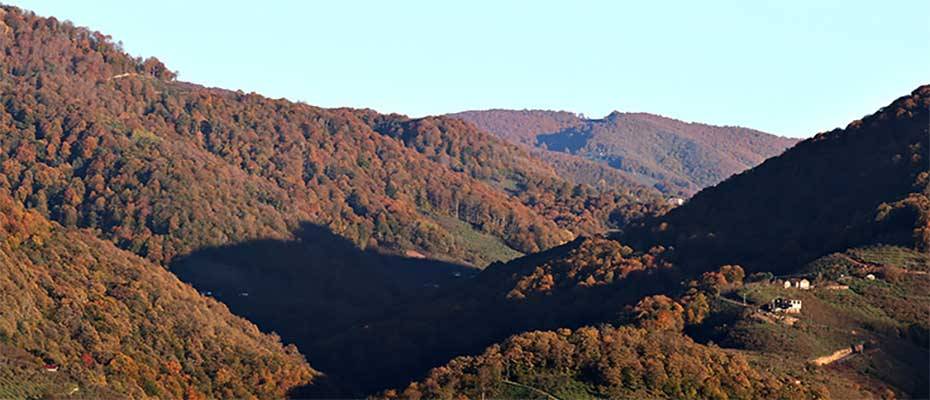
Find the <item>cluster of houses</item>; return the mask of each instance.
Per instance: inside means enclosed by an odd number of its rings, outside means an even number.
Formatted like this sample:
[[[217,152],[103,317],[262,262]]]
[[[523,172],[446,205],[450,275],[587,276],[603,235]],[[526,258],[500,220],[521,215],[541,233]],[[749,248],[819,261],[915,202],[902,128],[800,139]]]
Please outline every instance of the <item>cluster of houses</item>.
[[[802,304],[802,300],[794,299],[776,298],[769,304],[767,306],[768,311],[773,312],[780,312],[792,314],[798,314],[801,312]]]
[[[782,298],[776,298],[762,308],[773,313],[800,314],[802,307],[802,301],[798,299]],[[779,279],[770,281],[773,284],[782,286],[786,289],[790,289],[809,290],[813,288],[811,281],[805,278],[788,278],[783,280]],[[826,282],[823,287],[829,290],[845,290],[850,289],[848,285],[836,282]],[[868,274],[861,277],[867,280],[876,280],[875,274]]]
[[[789,289],[793,288],[795,289],[808,290],[812,288],[811,282],[805,278],[790,278],[783,281],[782,285],[783,283],[784,288]]]
[[[800,314],[802,307],[802,301],[798,299],[774,298],[765,308],[770,312],[777,313]],[[774,282],[781,285],[786,289],[811,290],[813,287],[809,279],[803,278],[790,278]]]
[[[763,306],[764,310],[773,313],[800,314],[802,307],[802,301],[798,299],[782,298],[775,298],[770,303]],[[783,280],[779,279],[770,281],[771,284],[782,286],[786,289],[811,290],[813,287],[810,280],[805,278],[788,278]]]

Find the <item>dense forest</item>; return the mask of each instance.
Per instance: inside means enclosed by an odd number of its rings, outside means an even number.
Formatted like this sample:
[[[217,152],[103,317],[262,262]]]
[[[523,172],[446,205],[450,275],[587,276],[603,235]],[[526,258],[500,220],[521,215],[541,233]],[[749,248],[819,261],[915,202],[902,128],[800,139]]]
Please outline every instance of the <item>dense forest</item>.
[[[396,387],[407,383],[412,377],[457,355],[479,352],[485,347],[512,334],[531,330],[578,326],[606,321],[620,321],[626,305],[635,302],[643,296],[662,293],[679,285],[680,277],[664,259],[663,249],[655,248],[648,252],[634,252],[614,241],[600,238],[582,238],[560,247],[518,259],[506,264],[495,263],[472,278],[444,282],[443,290],[423,294],[414,300],[389,304],[379,312],[370,314],[341,330],[341,335],[314,335],[312,329],[299,325],[273,325],[274,329],[313,355],[313,365],[327,373],[326,384],[311,389],[306,395],[328,397],[357,396],[387,387]]]
[[[469,398],[588,398],[665,398],[752,399],[763,398],[804,399],[822,396],[819,390],[782,381],[779,376],[752,367],[745,356],[712,346],[701,345],[678,333],[606,325],[598,328],[591,327],[527,333],[512,337],[501,344],[492,346],[479,356],[455,358],[446,366],[434,369],[422,382],[413,383],[401,391],[390,391],[384,395],[388,398],[426,399]]]
[[[377,248],[401,254],[411,251],[446,260],[481,266],[503,257],[538,251],[566,242],[578,234],[599,232],[635,217],[662,212],[666,208],[657,192],[638,186],[598,190],[559,178],[551,168],[529,156],[527,152],[458,121],[443,117],[414,120],[398,115],[384,116],[367,110],[327,109],[173,81],[175,75],[155,58],[142,60],[128,56],[106,36],[51,18],[39,18],[10,7],[3,9],[0,125],[6,133],[0,140],[0,187],[9,188],[17,201],[66,226],[95,229],[121,247],[162,263],[201,247],[267,237],[289,238],[302,221],[321,225],[365,248]],[[483,246],[476,247],[469,236],[484,236]]]
[[[741,264],[751,271],[786,272],[825,254],[871,243],[892,244],[927,250],[930,243],[930,205],[928,198],[928,152],[930,137],[927,133],[930,103],[930,86],[922,86],[874,114],[853,122],[846,128],[822,133],[751,170],[733,177],[694,196],[688,203],[659,218],[644,221],[628,229],[621,240],[634,244],[673,246],[682,265],[697,269],[728,263]]]
[[[724,266],[687,283],[676,300],[664,295],[647,296],[628,308],[623,319],[586,327],[520,333],[490,346],[478,355],[458,357],[432,370],[418,381],[380,393],[383,398],[692,398],[725,399],[926,398],[930,371],[930,324],[925,317],[930,300],[925,291],[930,282],[930,259],[926,253],[893,246],[869,246],[823,257],[798,270],[814,280],[814,290],[791,290],[758,276],[746,275],[740,266]],[[771,319],[777,316],[756,310],[781,295],[802,299],[805,311],[788,324]],[[814,361],[857,346],[861,350],[848,352],[842,361],[819,365]],[[838,279],[846,284],[845,289],[831,289]],[[881,278],[865,279],[870,272]],[[750,305],[732,300],[741,297]]]
[[[449,115],[471,122],[511,142],[537,148],[539,157],[546,160],[565,176],[572,176],[579,180],[595,184],[602,178],[590,176],[592,167],[577,162],[568,164],[564,161],[566,154],[593,161],[609,167],[628,180],[656,188],[670,195],[690,196],[702,188],[716,184],[731,175],[752,167],[767,158],[778,154],[795,143],[794,139],[784,138],[745,128],[689,123],[651,114],[614,112],[602,119],[587,119],[582,116],[562,111],[526,110],[488,110],[462,112]]]
[[[678,284],[691,281],[711,299],[729,288],[728,283],[757,272],[788,274],[803,272],[808,261],[853,247],[881,244],[926,251],[926,184],[928,87],[922,87],[871,116],[851,124],[849,128],[819,135],[758,167],[696,195],[693,200],[661,217],[643,219],[610,238],[588,238],[502,264],[494,263],[473,279],[428,301],[399,308],[379,321],[367,321],[356,329],[326,343],[332,349],[345,349],[358,343],[383,343],[383,355],[359,354],[342,357],[330,370],[356,373],[366,366],[378,366],[384,383],[403,388],[402,376],[415,376],[417,370],[443,364],[437,355],[474,354],[508,336],[526,331],[630,323],[624,310],[646,296],[665,295],[684,298],[692,287]],[[740,265],[746,273],[733,274],[727,265]],[[914,287],[901,290],[911,296],[920,296]],[[893,320],[906,321],[906,317],[889,311]],[[389,353],[410,354],[403,358],[388,358]]]
[[[417,119],[356,109],[329,109],[182,82],[159,60],[130,57],[106,35],[10,7],[0,9],[0,269],[0,397],[267,398],[294,397],[479,398],[873,398],[926,397],[930,327],[923,313],[930,305],[930,205],[928,183],[930,85],[842,129],[822,133],[739,175],[723,179],[785,150],[793,141],[742,128],[690,124],[653,115],[615,113],[596,121],[565,112],[495,110]],[[779,297],[804,300],[804,312],[791,318],[762,311]],[[781,284],[794,277],[809,277],[816,289],[802,292]],[[853,355],[834,365],[814,362],[840,349]],[[712,184],[674,209],[666,197],[690,194]]]
[[[0,397],[56,397],[77,393],[80,397],[245,398],[275,398],[283,396],[289,388],[306,383],[319,373],[311,369],[293,346],[283,347],[277,337],[261,333],[253,324],[231,314],[224,304],[203,297],[163,268],[122,250],[83,231],[65,228],[17,205],[8,194],[0,193],[0,341]],[[43,370],[47,364],[58,368],[51,374]]]

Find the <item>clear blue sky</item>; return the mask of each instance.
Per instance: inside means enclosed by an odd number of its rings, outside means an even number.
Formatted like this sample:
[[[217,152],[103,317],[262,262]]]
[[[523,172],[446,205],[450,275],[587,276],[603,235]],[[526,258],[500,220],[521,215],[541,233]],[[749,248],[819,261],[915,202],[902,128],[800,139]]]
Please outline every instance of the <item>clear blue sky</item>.
[[[325,107],[352,106],[419,116],[472,109],[503,108],[564,109],[599,118],[612,110],[652,112],[691,121],[752,127],[787,136],[803,137],[849,123],[930,81],[930,1],[722,1],[711,4],[689,1],[388,1],[127,1],[13,0],[13,4],[112,35],[134,56],[157,56],[186,81],[301,101]]]

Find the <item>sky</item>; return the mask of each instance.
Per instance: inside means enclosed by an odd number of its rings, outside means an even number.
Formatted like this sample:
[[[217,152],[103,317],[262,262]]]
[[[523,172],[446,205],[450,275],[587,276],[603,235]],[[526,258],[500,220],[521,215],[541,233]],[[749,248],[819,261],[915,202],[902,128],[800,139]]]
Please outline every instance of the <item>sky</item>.
[[[930,80],[930,1],[918,0],[883,3],[871,1],[520,1],[516,0],[422,1],[146,1],[13,0],[8,3],[111,35],[133,56],[156,56],[185,81],[304,102],[324,107],[355,107],[420,116],[489,108],[568,110],[598,119],[614,110],[656,113],[688,121],[749,127],[785,136],[806,137],[841,126],[871,113]]]

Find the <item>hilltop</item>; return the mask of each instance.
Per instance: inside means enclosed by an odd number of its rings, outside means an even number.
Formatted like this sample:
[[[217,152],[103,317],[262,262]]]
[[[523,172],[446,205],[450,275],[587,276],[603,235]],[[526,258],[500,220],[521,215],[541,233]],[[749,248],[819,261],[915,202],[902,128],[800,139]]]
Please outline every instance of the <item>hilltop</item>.
[[[401,255],[411,251],[433,258],[478,266],[559,245],[579,235],[602,232],[641,215],[662,212],[666,208],[659,194],[639,186],[594,189],[565,180],[526,151],[452,118],[440,117],[417,119],[353,109],[328,109],[176,81],[175,74],[155,58],[131,58],[105,35],[50,18],[41,18],[11,7],[3,7],[0,84],[3,89],[0,125],[7,134],[0,137],[0,187],[9,188],[17,201],[66,226],[93,229],[122,248],[164,264],[197,248],[262,238],[290,239],[303,221],[324,226],[359,246]]]
[[[484,348],[521,332],[590,326],[631,324],[627,309],[648,296],[667,296],[673,299],[691,299],[690,290],[735,279],[713,272],[737,265],[741,274],[766,273],[779,275],[809,273],[808,263],[833,253],[866,246],[893,246],[907,252],[926,253],[927,204],[928,114],[930,87],[923,86],[872,115],[851,123],[847,129],[828,132],[802,142],[784,154],[695,195],[691,200],[662,216],[641,220],[609,237],[582,238],[562,246],[505,263],[495,263],[463,285],[422,305],[413,305],[334,341],[334,345],[369,342],[391,334],[392,349],[412,357],[394,360],[363,356],[345,359],[346,368],[376,363],[394,387],[402,388],[403,370],[411,377],[426,367],[443,365],[434,355],[477,354]],[[913,321],[909,315],[886,309],[885,313],[903,333]],[[925,301],[916,284],[893,291]],[[891,384],[899,391],[914,393],[914,386]],[[430,321],[430,330],[421,329],[416,321]],[[796,374],[799,370],[790,368],[782,372]],[[712,290],[706,296],[717,296],[720,291]],[[868,329],[868,321],[858,323]]]
[[[711,186],[734,174],[752,167],[792,146],[797,140],[773,135],[748,128],[690,123],[653,114],[614,112],[601,119],[589,119],[579,115],[563,111],[527,110],[496,110],[468,111],[449,115],[470,122],[511,142],[549,151],[539,151],[540,157],[549,161],[560,173],[582,179],[590,173],[582,172],[591,168],[580,165],[568,166],[557,161],[566,154],[593,161],[609,167],[628,180],[656,188],[668,194],[688,196],[705,187]]]
[[[730,263],[743,265],[750,271],[786,272],[826,254],[864,245],[880,243],[926,250],[930,241],[928,187],[928,146],[927,122],[930,103],[930,86],[922,86],[873,114],[852,122],[845,128],[822,133],[800,143],[780,156],[769,159],[759,166],[702,191],[666,215],[641,222],[617,237],[632,244],[674,246],[679,260],[690,268],[702,269]]]

